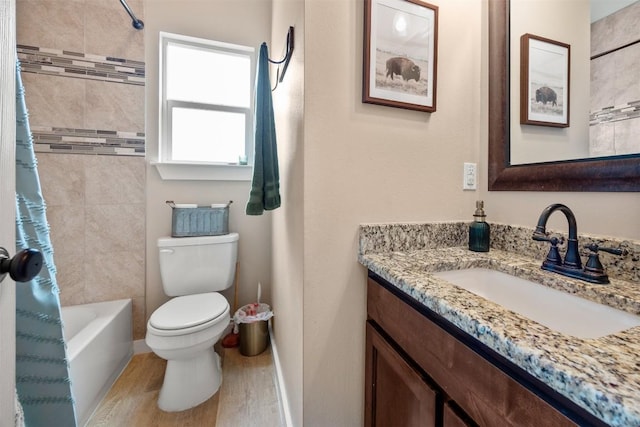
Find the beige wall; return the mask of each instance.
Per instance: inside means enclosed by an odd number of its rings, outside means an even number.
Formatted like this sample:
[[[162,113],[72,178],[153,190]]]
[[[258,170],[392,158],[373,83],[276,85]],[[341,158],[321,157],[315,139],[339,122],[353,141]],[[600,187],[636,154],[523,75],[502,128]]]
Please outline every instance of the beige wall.
[[[66,305],[132,298],[134,310],[134,338],[144,337],[145,256],[144,223],[145,219],[144,158],[140,157],[51,153],[43,151],[43,145],[36,144],[42,190],[48,207],[47,212],[54,252],[61,303]],[[143,34],[131,27],[131,21],[119,2],[104,2],[96,0],[67,1],[53,0],[17,0],[17,43],[40,48],[70,51],[78,54],[108,56],[137,61],[143,61]],[[71,73],[52,75],[30,72],[23,66],[23,80],[32,129],[62,128],[125,132],[130,133],[144,132],[144,86],[108,81],[77,78]],[[141,0],[131,0],[129,4],[140,18],[144,18]]]
[[[273,321],[274,341],[279,357],[293,425],[302,426],[303,402],[302,390],[303,386],[303,295],[304,273],[303,264],[304,242],[304,214],[305,152],[303,123],[304,115],[305,37],[303,1],[273,0],[272,55],[280,58],[284,48],[286,30],[293,25],[295,30],[295,50],[284,79],[273,94],[276,123],[280,169],[280,182],[284,203],[273,215],[273,229],[272,298],[275,314]]]
[[[250,188],[250,182],[210,181],[165,181],[160,178],[156,168],[148,163],[158,158],[158,31],[164,31],[257,47],[264,41],[269,41],[271,28],[271,2],[258,0],[220,0],[214,1],[152,0],[145,2],[145,52],[147,68],[146,119],[147,147],[147,195],[146,240],[147,255],[146,264],[147,318],[159,306],[168,299],[162,289],[158,262],[156,242],[158,237],[171,235],[171,209],[164,204],[167,199],[178,202],[203,204],[233,200],[230,211],[229,229],[240,233],[239,252],[240,273],[239,278],[239,305],[255,301],[258,281],[262,283],[263,301],[271,302],[271,212],[261,216],[246,216],[244,211]],[[233,287],[225,292],[233,309],[234,293]]]
[[[437,96],[437,111],[429,114],[361,103],[363,2],[316,0],[305,2],[305,67],[304,156],[304,426],[354,426],[363,424],[365,288],[366,271],[356,261],[358,224],[372,222],[471,219],[475,200],[481,192],[462,192],[462,162],[478,161],[483,126],[481,90],[484,83],[480,72],[482,66],[481,35],[482,2],[467,0],[436,2],[440,8]]]

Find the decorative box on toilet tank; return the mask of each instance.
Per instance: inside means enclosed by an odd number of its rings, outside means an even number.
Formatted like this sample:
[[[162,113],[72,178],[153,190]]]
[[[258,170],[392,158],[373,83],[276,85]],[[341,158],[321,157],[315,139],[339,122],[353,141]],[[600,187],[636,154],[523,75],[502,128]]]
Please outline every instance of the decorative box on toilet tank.
[[[229,207],[232,201],[225,204],[213,204],[205,206],[190,204],[177,204],[172,201],[165,202],[172,208],[172,237],[183,237],[206,236],[224,235],[229,233],[228,223],[229,217]]]

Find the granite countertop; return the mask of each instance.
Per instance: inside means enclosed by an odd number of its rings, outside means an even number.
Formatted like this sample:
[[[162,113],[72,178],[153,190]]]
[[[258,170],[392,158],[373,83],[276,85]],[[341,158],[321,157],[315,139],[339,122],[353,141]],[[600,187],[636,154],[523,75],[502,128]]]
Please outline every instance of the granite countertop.
[[[596,339],[583,339],[559,333],[432,275],[436,271],[475,267],[490,268],[535,281],[551,287],[636,314],[640,314],[640,283],[613,278],[609,285],[594,285],[539,269],[542,260],[524,257],[515,253],[493,248],[487,253],[472,252],[463,246],[412,249],[410,246],[376,251],[363,249],[368,243],[363,244],[362,229],[358,262],[431,310],[439,314],[461,329],[605,422],[614,426],[640,426],[640,326]]]

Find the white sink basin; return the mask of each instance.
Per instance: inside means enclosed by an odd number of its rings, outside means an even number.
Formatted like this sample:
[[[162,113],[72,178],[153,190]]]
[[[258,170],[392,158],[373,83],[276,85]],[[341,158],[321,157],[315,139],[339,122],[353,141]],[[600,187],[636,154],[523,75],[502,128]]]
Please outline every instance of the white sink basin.
[[[560,333],[581,338],[597,338],[608,335],[640,325],[640,317],[624,311],[600,304],[530,281],[501,272],[482,268],[467,269],[438,272],[433,275],[491,301]]]

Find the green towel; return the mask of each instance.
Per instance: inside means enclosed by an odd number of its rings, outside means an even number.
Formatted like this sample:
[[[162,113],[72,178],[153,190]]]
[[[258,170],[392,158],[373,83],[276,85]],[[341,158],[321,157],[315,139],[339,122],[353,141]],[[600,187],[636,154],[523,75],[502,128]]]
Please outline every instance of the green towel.
[[[246,208],[246,215],[262,215],[265,210],[273,210],[280,207],[281,201],[279,190],[279,174],[275,126],[269,74],[269,65],[267,44],[263,43],[260,49],[260,54],[257,71],[255,99],[254,134],[254,160],[252,185],[248,202]]]

